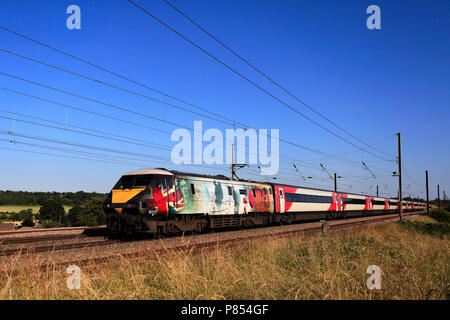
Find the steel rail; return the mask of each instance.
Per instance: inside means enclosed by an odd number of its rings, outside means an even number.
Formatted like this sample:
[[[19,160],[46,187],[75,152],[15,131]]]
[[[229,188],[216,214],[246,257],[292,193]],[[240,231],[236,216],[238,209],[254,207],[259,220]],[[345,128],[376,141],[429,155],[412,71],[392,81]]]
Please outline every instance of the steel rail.
[[[42,246],[20,248],[8,249],[0,251],[0,256],[8,256],[20,254],[25,253],[36,253],[56,251],[63,250],[75,249],[91,247],[102,246],[113,244],[119,242],[116,240],[105,239],[107,240],[90,241],[92,242],[87,241],[74,243],[64,244],[58,244]]]
[[[73,234],[51,235],[47,235],[32,237],[16,237],[4,238],[0,238],[0,245],[5,245],[21,243],[26,243],[41,242],[48,241],[63,240],[76,239],[85,238],[89,238],[87,235],[78,233],[77,234]]]
[[[30,233],[37,233],[41,232],[45,233],[54,232],[60,232],[78,230],[93,230],[100,229],[98,230],[104,229],[107,227],[105,226],[102,226],[98,227],[65,227],[59,228],[39,229],[27,230],[19,231],[15,230],[11,231],[4,231],[0,232],[0,236],[5,235],[18,235]]]

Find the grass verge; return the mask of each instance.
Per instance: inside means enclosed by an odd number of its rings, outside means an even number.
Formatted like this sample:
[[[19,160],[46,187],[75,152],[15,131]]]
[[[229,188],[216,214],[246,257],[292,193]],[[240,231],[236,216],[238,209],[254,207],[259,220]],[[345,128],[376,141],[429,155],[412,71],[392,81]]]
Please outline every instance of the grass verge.
[[[244,242],[238,245],[210,249],[196,252],[186,251],[173,252],[151,258],[145,257],[134,259],[121,258],[99,265],[79,265],[82,273],[80,290],[69,290],[66,286],[68,275],[62,267],[42,271],[23,272],[10,277],[7,271],[0,272],[0,299],[446,299],[450,298],[449,275],[450,269],[448,232],[424,232],[408,223],[394,223],[356,229],[345,232],[311,236],[294,236],[287,238],[273,238]],[[369,275],[365,271],[370,264],[381,267],[381,290],[369,290],[365,284]],[[411,223],[439,224],[428,217],[420,217]]]

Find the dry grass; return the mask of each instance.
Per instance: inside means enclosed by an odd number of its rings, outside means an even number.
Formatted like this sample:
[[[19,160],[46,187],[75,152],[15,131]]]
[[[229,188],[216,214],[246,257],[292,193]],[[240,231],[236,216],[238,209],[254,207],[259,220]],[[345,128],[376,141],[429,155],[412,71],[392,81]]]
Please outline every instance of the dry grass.
[[[52,270],[20,273],[10,277],[6,272],[0,275],[0,299],[449,299],[449,235],[434,236],[417,232],[398,224],[389,224],[357,229],[345,233],[311,236],[298,236],[251,241],[232,247],[219,247],[199,252],[177,252],[151,258],[121,259],[98,265],[80,265],[82,272],[81,290],[68,290],[66,286],[67,275],[62,267]],[[366,286],[366,267],[375,264],[382,269],[381,290],[368,290]],[[422,217],[414,220],[420,222],[431,222],[430,218]]]

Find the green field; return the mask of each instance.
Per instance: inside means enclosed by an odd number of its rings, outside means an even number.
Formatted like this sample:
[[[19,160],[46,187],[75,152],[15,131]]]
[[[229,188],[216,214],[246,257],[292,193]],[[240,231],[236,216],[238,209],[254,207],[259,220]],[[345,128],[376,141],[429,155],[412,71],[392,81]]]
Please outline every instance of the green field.
[[[0,212],[10,212],[8,213],[16,212],[20,212],[21,210],[25,210],[30,208],[33,210],[33,214],[38,214],[39,212],[40,206],[38,205],[28,205],[30,206],[22,205],[0,205]],[[63,206],[66,212],[67,213],[72,207],[70,206]]]

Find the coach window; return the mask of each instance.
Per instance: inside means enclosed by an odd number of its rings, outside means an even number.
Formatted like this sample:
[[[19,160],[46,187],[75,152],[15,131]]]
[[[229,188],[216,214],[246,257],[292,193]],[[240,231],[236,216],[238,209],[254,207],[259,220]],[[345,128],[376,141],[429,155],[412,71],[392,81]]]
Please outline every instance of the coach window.
[[[195,189],[194,184],[191,184],[191,193],[194,194],[195,194]]]
[[[280,191],[280,198],[283,199],[283,190],[282,189],[278,190]]]
[[[246,190],[245,189],[241,189],[239,190],[240,194],[245,195],[246,195]]]
[[[232,187],[230,186],[228,186],[228,194],[231,195],[232,195]]]

